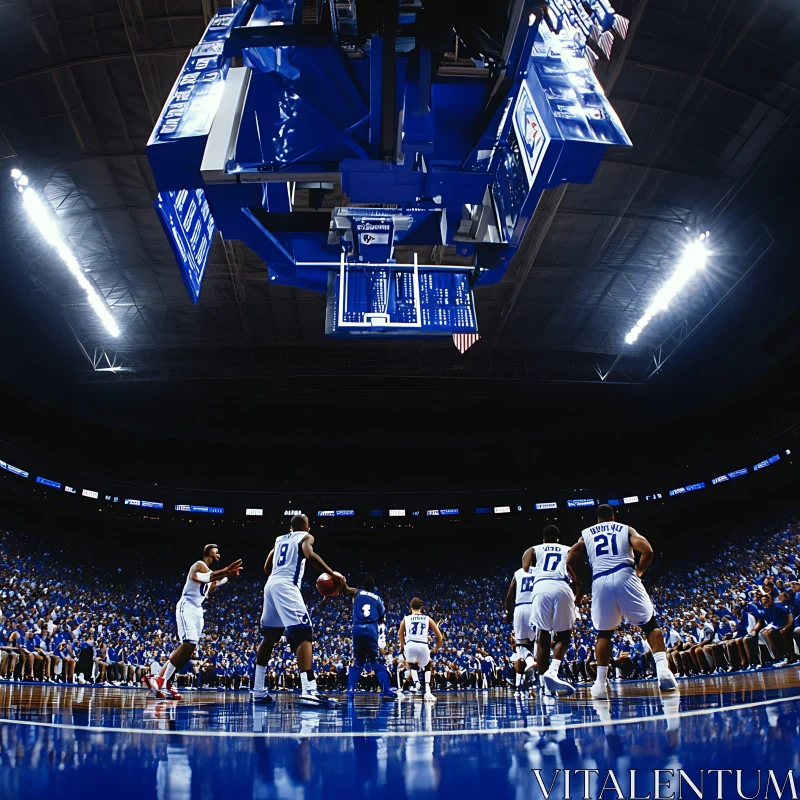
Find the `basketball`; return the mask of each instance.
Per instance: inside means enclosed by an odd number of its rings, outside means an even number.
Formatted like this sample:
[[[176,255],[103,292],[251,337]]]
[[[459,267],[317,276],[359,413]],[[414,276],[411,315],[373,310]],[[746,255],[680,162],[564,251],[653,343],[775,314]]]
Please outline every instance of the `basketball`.
[[[329,597],[336,596],[339,592],[339,583],[335,577],[327,573],[323,573],[317,578],[316,585],[317,589],[322,596]]]

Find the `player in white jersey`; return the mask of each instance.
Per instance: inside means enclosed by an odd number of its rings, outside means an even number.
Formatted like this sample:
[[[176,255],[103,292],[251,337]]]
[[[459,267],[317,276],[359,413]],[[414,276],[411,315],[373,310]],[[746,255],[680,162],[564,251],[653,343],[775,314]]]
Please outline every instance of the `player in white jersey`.
[[[534,580],[533,568],[526,570],[521,568],[516,571],[510,583],[505,603],[508,621],[513,622],[513,631],[515,643],[515,650],[513,658],[515,673],[515,697],[526,690],[526,678],[535,665],[535,648],[536,630],[530,626],[530,611]]]
[[[425,693],[424,699],[432,702],[435,698],[431,691],[431,680],[432,676],[429,643],[429,637],[431,630],[435,638],[434,650],[442,646],[443,637],[440,629],[436,622],[422,612],[423,604],[420,598],[414,597],[411,602],[410,607],[411,613],[402,619],[398,632],[400,646],[408,666],[415,689],[419,691],[420,685],[416,667],[422,668],[424,672]]]
[[[656,665],[659,687],[663,692],[677,689],[677,682],[667,663],[665,642],[662,632],[655,619],[653,605],[640,579],[653,560],[653,551],[649,542],[631,527],[616,521],[614,511],[611,506],[603,504],[597,507],[597,524],[583,530],[581,537],[569,552],[568,567],[577,585],[577,599],[582,595],[582,578],[587,558],[592,570],[592,622],[598,633],[596,649],[597,677],[590,691],[594,699],[604,699],[608,697],[607,670],[611,656],[611,636],[624,617],[641,628],[652,651]],[[640,555],[638,566],[635,561],[637,551]]]
[[[341,587],[346,585],[342,576],[330,569],[313,548],[314,538],[310,533],[309,521],[306,515],[300,514],[292,518],[290,532],[277,537],[264,565],[264,572],[268,576],[263,595],[263,609],[261,619],[262,640],[258,648],[253,689],[253,703],[268,704],[274,700],[265,687],[266,672],[273,649],[285,632],[289,643],[296,657],[301,679],[300,704],[321,707],[332,707],[336,702],[318,693],[316,681],[312,666],[312,624],[300,589],[307,560],[318,572],[331,574]]]
[[[553,694],[563,692],[571,695],[575,691],[573,685],[559,677],[560,666],[569,646],[575,618],[575,599],[567,575],[567,558],[570,548],[559,543],[560,531],[555,525],[547,525],[543,531],[543,543],[530,548],[523,557],[523,567],[531,565],[533,569],[534,585],[530,610],[530,625],[538,630],[537,645],[537,667],[546,688]],[[548,664],[551,646],[551,632],[555,633],[552,661]]]
[[[224,569],[211,570],[221,560],[217,544],[205,545],[203,560],[195,562],[190,569],[185,582],[181,596],[176,606],[176,618],[180,643],[163,666],[158,676],[151,676],[149,669],[142,679],[143,684],[157,697],[164,698],[167,692],[173,699],[180,699],[180,695],[173,685],[174,674],[189,662],[201,637],[204,623],[202,605],[209,595],[227,582],[229,578],[238,575],[242,567],[242,559],[237,560]]]

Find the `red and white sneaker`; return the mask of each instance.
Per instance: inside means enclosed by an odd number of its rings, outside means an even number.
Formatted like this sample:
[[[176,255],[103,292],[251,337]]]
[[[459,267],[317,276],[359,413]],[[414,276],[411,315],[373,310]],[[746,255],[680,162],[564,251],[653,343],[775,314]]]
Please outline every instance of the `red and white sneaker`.
[[[164,682],[163,676],[152,676],[146,675],[142,677],[142,683],[151,693],[155,697],[159,699],[167,699],[167,694],[162,689]]]
[[[173,683],[170,682],[165,685],[164,688],[171,698],[175,700],[180,700],[183,696],[178,692]]]

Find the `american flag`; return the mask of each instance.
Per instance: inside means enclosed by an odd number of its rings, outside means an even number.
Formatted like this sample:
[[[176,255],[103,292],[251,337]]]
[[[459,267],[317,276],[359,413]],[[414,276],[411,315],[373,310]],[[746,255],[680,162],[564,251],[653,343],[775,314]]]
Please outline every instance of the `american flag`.
[[[457,333],[453,335],[453,343],[462,355],[476,342],[480,339],[480,335],[476,333]]]

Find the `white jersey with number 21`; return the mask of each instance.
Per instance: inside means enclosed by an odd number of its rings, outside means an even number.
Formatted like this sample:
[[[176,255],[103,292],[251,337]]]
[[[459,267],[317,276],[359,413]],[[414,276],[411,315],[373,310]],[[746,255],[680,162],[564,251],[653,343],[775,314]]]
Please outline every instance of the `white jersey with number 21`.
[[[629,529],[627,525],[613,521],[598,523],[584,530],[582,534],[594,577],[606,574],[613,570],[618,570],[626,566],[633,567],[635,562],[633,549],[630,543]]]

